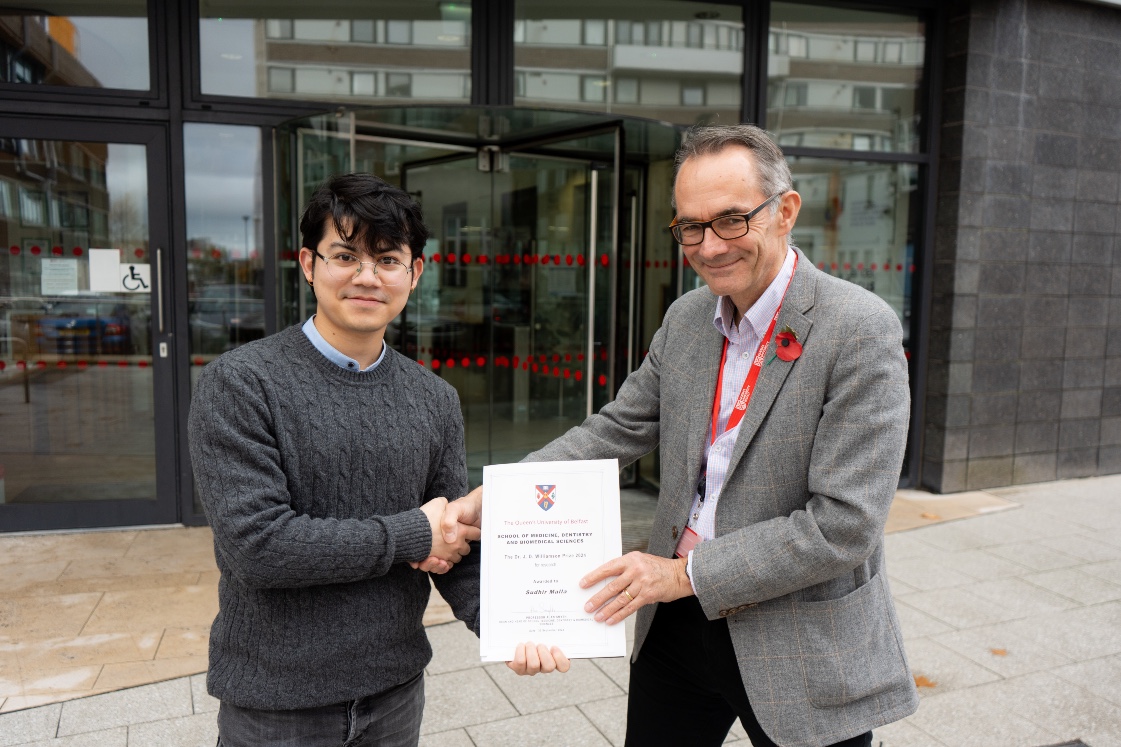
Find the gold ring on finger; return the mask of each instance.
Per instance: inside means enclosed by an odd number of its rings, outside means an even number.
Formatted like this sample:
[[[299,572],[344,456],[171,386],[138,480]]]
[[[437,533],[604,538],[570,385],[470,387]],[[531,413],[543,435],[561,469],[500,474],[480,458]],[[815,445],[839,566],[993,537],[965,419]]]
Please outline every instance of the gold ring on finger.
[[[631,595],[627,589],[625,589],[621,593],[626,595],[629,601],[633,602],[635,598]]]

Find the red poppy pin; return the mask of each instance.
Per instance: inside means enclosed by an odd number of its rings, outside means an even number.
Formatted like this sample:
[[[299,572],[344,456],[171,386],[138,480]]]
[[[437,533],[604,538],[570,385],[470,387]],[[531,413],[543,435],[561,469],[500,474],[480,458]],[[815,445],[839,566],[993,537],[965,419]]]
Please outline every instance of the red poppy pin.
[[[776,343],[775,352],[771,359],[772,362],[775,357],[787,362],[791,362],[797,359],[802,354],[802,344],[798,342],[797,335],[789,326],[784,326],[776,338]]]

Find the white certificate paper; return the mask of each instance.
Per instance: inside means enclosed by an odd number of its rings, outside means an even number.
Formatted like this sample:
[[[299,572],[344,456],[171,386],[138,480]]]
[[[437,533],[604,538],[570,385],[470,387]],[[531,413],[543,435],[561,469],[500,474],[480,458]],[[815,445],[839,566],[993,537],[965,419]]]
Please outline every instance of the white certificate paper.
[[[569,658],[622,657],[626,653],[625,626],[600,623],[582,607],[607,581],[584,590],[578,581],[587,573],[621,554],[621,530],[617,459],[603,460],[505,464],[484,467],[481,588],[481,656],[483,661],[511,661],[517,645],[529,641],[560,647]]]

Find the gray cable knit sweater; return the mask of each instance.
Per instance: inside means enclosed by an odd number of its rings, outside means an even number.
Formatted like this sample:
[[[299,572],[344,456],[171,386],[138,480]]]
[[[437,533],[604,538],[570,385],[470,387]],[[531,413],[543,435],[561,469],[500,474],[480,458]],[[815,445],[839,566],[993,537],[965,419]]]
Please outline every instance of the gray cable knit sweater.
[[[429,523],[417,506],[434,497],[461,497],[467,489],[462,415],[456,391],[447,383],[391,349],[373,372],[347,372],[320,354],[297,325],[219,357],[204,369],[196,385],[189,420],[190,449],[196,485],[214,535],[216,559],[221,572],[218,613],[210,635],[208,690],[215,697],[242,707],[283,710],[331,704],[375,694],[417,676],[432,657],[421,619],[429,596],[429,576],[406,564],[426,558],[432,544]],[[480,553],[477,548],[447,574],[433,578],[458,617],[478,633]]]

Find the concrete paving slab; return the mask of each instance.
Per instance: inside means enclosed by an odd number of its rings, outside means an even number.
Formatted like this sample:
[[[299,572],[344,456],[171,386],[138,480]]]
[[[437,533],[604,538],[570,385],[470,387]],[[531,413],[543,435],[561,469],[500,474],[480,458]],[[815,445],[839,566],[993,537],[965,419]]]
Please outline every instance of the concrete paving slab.
[[[206,674],[201,674],[190,677],[191,692],[192,698],[192,710],[195,714],[211,712],[215,712],[219,709],[220,701],[209,694],[206,688]]]
[[[933,637],[934,641],[956,652],[987,669],[1005,678],[1012,677],[1065,665],[1070,663],[1070,659],[1032,640],[1023,637],[1011,631],[1007,622],[994,625],[941,634]]]
[[[56,733],[61,707],[60,703],[52,705],[5,714],[0,714],[0,747],[4,747],[53,738]]]
[[[946,523],[944,524],[920,529],[922,542],[945,552],[956,552],[983,548],[991,544],[989,540],[974,533],[968,528],[971,522]]]
[[[946,692],[970,687],[999,680],[1001,675],[931,639],[919,639],[907,642],[906,651],[915,677],[928,684],[919,688],[919,694],[924,698]]]
[[[1031,570],[1025,566],[998,556],[985,549],[954,553],[945,555],[940,561],[945,567],[966,575],[975,580],[992,580],[996,579],[1021,576]],[[895,564],[893,560],[889,565],[890,570]]]
[[[1117,655],[1075,663],[1051,669],[1051,673],[1075,685],[1092,692],[1116,705],[1121,707],[1121,655]]]
[[[204,713],[196,715],[133,725],[128,728],[128,747],[214,747],[218,737],[217,713]]]
[[[627,696],[624,695],[580,704],[579,709],[595,726],[599,731],[614,747],[622,747],[625,741],[627,708]]]
[[[1121,602],[1112,602],[1101,605],[1075,609],[1055,614],[1020,620],[1009,623],[1010,630],[1041,645],[1052,649],[1073,661],[1090,660],[1121,653]]]
[[[610,678],[624,693],[629,692],[629,683],[630,661],[629,657],[625,657],[603,658],[591,660],[594,664]]]
[[[1026,575],[1023,580],[1084,605],[1097,604],[1121,599],[1121,586],[1083,572],[1082,568],[1072,568]]]
[[[885,550],[891,561],[902,560],[915,557],[931,557],[944,555],[944,551],[922,541],[921,537],[925,535],[927,530],[889,534],[884,537]]]
[[[471,725],[518,716],[518,712],[482,667],[425,677],[425,693],[426,701],[421,734],[438,733]]]
[[[419,747],[475,747],[474,743],[464,729],[456,729],[422,736],[419,741]]]
[[[71,701],[64,703],[58,725],[58,736],[64,736],[146,722],[192,715],[191,691],[189,677],[168,681]]]
[[[587,660],[573,660],[570,671],[560,677],[553,675],[544,675],[532,677],[520,677],[503,664],[488,664],[483,667],[518,711],[523,714],[534,713],[620,695],[624,692],[599,668]]]
[[[1093,693],[1046,671],[1008,680],[1002,683],[993,700],[995,704],[1067,739],[1081,738],[1090,732],[1114,731],[1121,723],[1121,708],[1099,697]]]
[[[1104,580],[1108,582],[1121,581],[1121,561],[1109,561],[1102,563],[1091,563],[1079,567],[1080,571],[1087,574]]]
[[[976,579],[948,567],[944,559],[934,555],[934,557],[914,557],[891,562],[889,573],[894,593],[896,580],[901,581],[919,591],[925,591],[974,583]]]
[[[1018,578],[1007,578],[990,581],[980,582],[964,587],[965,591],[987,602],[996,604],[1003,609],[1002,620],[1009,620],[1032,616],[1044,615],[1079,606],[1077,602],[1053,593]]]
[[[970,593],[966,588],[956,587],[923,592],[908,595],[905,600],[906,604],[921,611],[953,628],[959,629],[995,623],[1005,620],[1006,612],[1000,605]]]
[[[468,727],[467,732],[477,747],[556,747],[559,735],[563,735],[565,747],[610,747],[611,743],[574,705],[564,708],[536,713],[511,719]]]
[[[48,740],[28,743],[19,747],[127,747],[128,733],[127,727],[120,727],[112,729]]]
[[[989,548],[989,552],[997,556],[1037,571],[1051,570],[1079,565],[1082,561],[1072,556],[1032,542],[1020,542],[1001,545]]]
[[[1014,712],[1010,712],[1004,704],[997,701],[995,695],[1005,682],[1001,681],[963,690],[959,690],[925,698],[917,712],[906,721],[948,747],[1022,747],[1053,744],[1064,740],[1060,733],[1044,728]]]
[[[908,721],[899,721],[874,730],[872,744],[878,747],[945,747],[942,743],[912,724]]]
[[[907,641],[934,635],[954,630],[954,627],[912,607],[907,601],[914,595],[909,595],[903,600],[897,600],[896,607],[901,626],[903,639]]]
[[[433,657],[425,671],[431,675],[466,669],[479,666],[480,662],[480,647],[479,638],[460,621],[428,627],[426,632],[433,649]]]
[[[1121,546],[1107,543],[1085,533],[1078,534],[1046,537],[1040,540],[1040,544],[1046,547],[1057,550],[1071,556],[1087,562],[1097,562],[1121,559]]]

